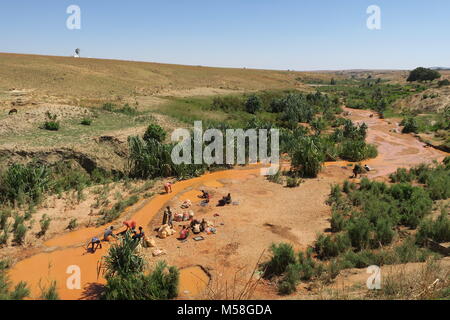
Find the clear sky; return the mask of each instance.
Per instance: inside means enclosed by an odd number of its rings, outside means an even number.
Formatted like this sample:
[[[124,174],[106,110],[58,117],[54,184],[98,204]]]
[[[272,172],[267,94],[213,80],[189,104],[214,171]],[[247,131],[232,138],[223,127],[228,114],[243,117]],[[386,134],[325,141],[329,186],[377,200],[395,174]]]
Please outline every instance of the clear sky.
[[[69,56],[78,46],[82,51],[82,56],[89,57],[147,61],[195,65],[276,69],[309,70],[365,68],[408,69],[419,66],[450,66],[450,0],[219,0],[130,0],[126,1],[96,0],[1,0],[0,5],[0,52],[30,53]],[[71,3],[81,7],[81,30],[69,30],[66,26],[67,15],[66,10]],[[369,30],[365,23],[369,16],[366,12],[369,5],[378,5],[381,9],[381,30]]]

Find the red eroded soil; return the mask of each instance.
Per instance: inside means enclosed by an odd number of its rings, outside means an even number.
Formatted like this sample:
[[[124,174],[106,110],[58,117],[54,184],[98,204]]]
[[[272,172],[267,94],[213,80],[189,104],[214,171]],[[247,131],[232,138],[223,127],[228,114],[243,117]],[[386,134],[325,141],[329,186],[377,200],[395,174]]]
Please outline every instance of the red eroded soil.
[[[238,168],[232,170],[208,174],[201,177],[177,183],[173,186],[173,193],[157,195],[147,202],[143,202],[133,215],[138,224],[144,226],[148,234],[157,235],[154,231],[161,223],[163,207],[170,204],[175,212],[182,212],[179,206],[185,199],[191,199],[197,220],[204,218],[213,222],[217,229],[217,235],[201,234],[206,240],[195,242],[192,236],[186,243],[180,243],[175,236],[165,239],[156,239],[157,247],[166,250],[166,255],[159,258],[151,258],[152,249],[143,249],[151,264],[158,260],[166,260],[169,264],[184,268],[200,265],[209,271],[218,287],[233,282],[237,271],[241,270],[240,282],[245,282],[264,251],[274,242],[290,242],[299,250],[312,244],[318,232],[324,232],[329,226],[330,208],[324,203],[329,193],[331,184],[341,182],[351,176],[351,169],[346,161],[326,164],[319,178],[306,180],[299,188],[290,189],[267,181],[256,167]],[[32,297],[37,298],[40,292],[39,287],[53,280],[57,281],[58,291],[62,299],[86,299],[95,298],[98,289],[105,281],[97,272],[98,261],[107,254],[108,244],[94,254],[86,253],[85,246],[92,236],[101,235],[106,227],[84,229],[67,233],[46,242],[40,252],[20,261],[9,272],[12,282],[26,281],[32,289]],[[391,131],[398,126],[376,117],[370,118],[372,112],[363,110],[351,110],[350,118],[356,122],[365,122],[369,125],[368,141],[378,146],[379,154],[378,158],[363,162],[375,169],[369,173],[369,178],[384,177],[400,167],[411,167],[420,163],[444,159],[446,153],[426,147],[411,135],[403,135]],[[68,277],[67,268],[73,264],[81,268],[81,289],[70,290],[66,285]],[[182,278],[183,298],[198,298],[198,290],[189,288],[198,287],[204,279],[195,283],[196,275],[189,275],[190,279]],[[213,196],[211,204],[202,208],[196,198],[201,189],[207,189]],[[277,298],[276,293],[263,285],[255,294],[255,299]],[[224,207],[216,207],[217,200],[228,193],[232,194],[233,200],[240,204]],[[175,223],[179,231],[183,223]]]

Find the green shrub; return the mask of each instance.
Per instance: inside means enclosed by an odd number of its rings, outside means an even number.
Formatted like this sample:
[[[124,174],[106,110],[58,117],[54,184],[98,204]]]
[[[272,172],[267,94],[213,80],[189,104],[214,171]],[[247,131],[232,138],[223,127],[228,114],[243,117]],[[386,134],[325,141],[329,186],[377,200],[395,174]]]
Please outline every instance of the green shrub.
[[[356,189],[356,184],[347,180],[345,180],[343,185],[343,189],[342,187],[344,193],[348,194]]]
[[[287,187],[290,188],[295,188],[300,186],[302,182],[302,180],[301,178],[293,177],[288,177],[286,183],[287,181]]]
[[[43,300],[47,300],[49,301],[56,300],[60,300],[59,295],[57,291],[57,285],[56,281],[52,281],[48,287],[41,288],[41,294],[40,298]]]
[[[141,273],[136,274],[132,274],[126,277],[118,276],[108,278],[106,286],[103,294],[102,299],[107,300],[166,300],[175,298],[178,294],[179,276],[179,270],[175,267],[167,268],[166,263],[159,261],[156,266],[155,270],[148,275],[145,275]]]
[[[420,224],[418,232],[416,236],[417,242],[421,244],[424,244],[428,238],[429,238],[437,242],[450,242],[450,220],[447,213],[444,209],[441,214],[435,221],[430,218],[425,220]]]
[[[7,210],[0,210],[0,230],[5,230],[7,226],[7,222],[8,220],[11,216],[11,211]]]
[[[318,258],[323,259],[328,259],[333,257],[337,257],[341,253],[347,250],[351,245],[350,240],[347,234],[343,233],[344,234],[339,234],[333,237],[329,235],[321,234],[316,240],[314,249],[317,254]]]
[[[438,85],[439,87],[448,86],[450,85],[450,81],[447,79],[443,79],[445,80],[438,81]]]
[[[245,104],[245,108],[248,113],[254,114],[262,109],[262,106],[261,101],[259,97],[255,95],[250,95]]]
[[[358,250],[364,249],[368,247],[370,240],[370,234],[372,227],[369,220],[364,217],[357,217],[359,218],[352,217],[349,221],[347,228],[349,237],[352,245],[354,247]]]
[[[324,155],[313,138],[306,137],[299,140],[299,143],[291,155],[292,164],[293,168],[297,171],[304,177],[315,178],[321,170],[324,159]]]
[[[330,222],[331,226],[331,231],[335,233],[342,231],[346,226],[347,221],[342,213],[339,212],[335,210],[333,210],[332,215]]]
[[[30,296],[30,291],[27,287],[27,284],[24,282],[20,282],[15,286],[13,290],[11,290],[11,284],[8,278],[7,274],[7,270],[10,264],[7,260],[0,260],[0,300],[22,300]]]
[[[408,82],[412,82],[417,81],[421,82],[426,81],[432,81],[441,77],[441,75],[438,71],[427,68],[421,67],[419,67],[411,71],[407,79]]]
[[[139,255],[136,251],[138,244],[140,243],[133,240],[129,232],[127,232],[123,238],[121,238],[119,242],[112,244],[104,261],[104,267],[106,270],[106,278],[109,278],[117,276],[124,278],[131,275],[141,273],[143,272],[145,265],[145,260],[143,256]]]
[[[41,219],[40,222],[40,228],[41,226],[40,234],[41,236],[45,235],[49,228],[50,227],[51,219],[47,214],[44,214]]]
[[[50,131],[58,131],[60,129],[60,125],[59,122],[55,121],[45,121],[43,125],[43,129]]]
[[[387,245],[391,243],[395,235],[391,221],[387,218],[380,218],[376,220],[375,233],[375,237],[374,242],[371,247],[378,247],[378,245]]]
[[[270,248],[272,255],[271,259],[262,265],[264,272],[264,278],[269,279],[273,277],[282,275],[290,264],[294,264],[296,262],[295,255],[292,245],[284,243],[278,245],[272,244]]]
[[[373,145],[368,144],[363,140],[347,140],[342,143],[340,152],[339,154],[342,159],[354,162],[358,162],[363,160],[377,157],[378,153],[377,148]]]
[[[13,241],[18,245],[20,245],[24,243],[26,232],[27,234],[27,229],[24,224],[21,223],[17,225],[17,226],[14,230],[14,234]]]
[[[403,119],[400,125],[403,126],[402,133],[406,134],[409,133],[419,133],[419,127],[417,122],[415,118],[411,117],[410,117]]]
[[[396,183],[405,183],[414,181],[415,177],[415,176],[412,171],[408,171],[407,169],[403,168],[398,168],[396,172],[391,174],[390,177],[391,182]]]
[[[160,126],[156,124],[150,124],[147,129],[143,137],[144,141],[148,141],[152,139],[153,139],[160,143],[164,142],[165,139],[167,134],[166,133],[164,129]]]
[[[81,120],[81,125],[87,126],[91,126],[92,122],[92,119],[88,118],[85,118]]]
[[[50,171],[46,166],[31,164],[25,166],[20,164],[14,164],[6,169],[0,176],[0,202],[4,203],[7,202],[14,204],[18,202],[22,204],[27,203],[39,203],[41,200],[44,193],[49,189],[50,183]]]

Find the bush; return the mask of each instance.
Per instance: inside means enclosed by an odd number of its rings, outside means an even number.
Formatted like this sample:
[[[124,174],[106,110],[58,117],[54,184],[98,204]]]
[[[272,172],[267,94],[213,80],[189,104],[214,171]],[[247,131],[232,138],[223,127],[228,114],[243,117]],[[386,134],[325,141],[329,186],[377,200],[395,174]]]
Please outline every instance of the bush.
[[[420,67],[411,71],[407,80],[409,82],[417,81],[421,82],[426,81],[432,81],[441,77],[441,75],[438,71],[427,68]]]
[[[43,125],[43,129],[50,131],[58,131],[60,129],[60,125],[59,122],[55,121],[45,121]]]
[[[402,133],[406,134],[409,133],[419,133],[419,127],[417,122],[415,118],[411,117],[410,117],[403,119],[400,125],[403,126]]]
[[[450,85],[450,81],[447,79],[443,79],[445,80],[438,81],[438,85],[439,87],[448,86]]]
[[[302,182],[302,179],[294,177],[288,177],[287,182],[287,187],[290,188],[295,188],[300,186]]]
[[[57,285],[56,281],[52,281],[48,287],[46,288],[41,288],[41,294],[40,298],[43,300],[50,300],[48,301],[55,300],[60,300],[59,295],[57,291]]]
[[[329,235],[321,234],[317,239],[315,243],[315,247],[314,249],[317,254],[318,258],[323,259],[328,259],[333,257],[337,257],[341,253],[347,250],[351,245],[348,235],[345,232],[344,234],[340,234],[333,237]]]
[[[335,210],[333,210],[331,219],[330,223],[332,232],[336,233],[342,231],[346,226],[346,222],[347,222],[345,218],[342,214]]]
[[[40,234],[41,236],[45,235],[49,228],[50,227],[51,219],[48,215],[44,214],[41,219],[40,221],[40,225],[41,229]]]
[[[156,124],[150,124],[147,129],[143,137],[144,141],[148,141],[152,139],[156,140],[160,143],[164,142],[165,139],[167,134],[166,133],[164,129],[160,126]]]
[[[263,264],[264,278],[269,279],[275,276],[279,276],[286,272],[287,268],[290,264],[294,264],[296,262],[295,255],[292,245],[284,243],[278,245],[272,244],[270,248],[272,255],[271,259],[267,262]]]
[[[15,286],[13,290],[11,290],[11,284],[8,278],[7,274],[7,270],[9,267],[9,262],[1,259],[0,264],[0,300],[22,300],[30,296],[30,291],[27,287],[27,284],[24,282],[20,282]]]
[[[358,162],[370,158],[374,158],[378,155],[378,151],[374,145],[366,144],[365,140],[347,140],[342,143],[340,152],[339,154],[342,159],[354,162]]]
[[[27,229],[24,224],[21,223],[17,225],[17,226],[14,230],[14,236],[13,241],[18,245],[22,245],[25,239],[25,236],[27,232]]]
[[[109,300],[166,300],[175,298],[178,294],[179,276],[179,270],[175,267],[168,268],[165,262],[158,261],[154,271],[148,275],[145,275],[141,273],[132,275],[125,277],[118,276],[107,279],[107,283],[103,294],[102,299]]]
[[[245,104],[245,108],[248,113],[255,114],[262,109],[262,106],[261,101],[259,97],[255,95],[251,95],[247,100]]]
[[[416,238],[417,243],[424,245],[428,237],[434,241],[442,243],[446,242],[450,242],[450,220],[447,214],[444,209],[441,214],[436,220],[428,219],[424,220],[420,225]]]
[[[398,168],[396,172],[391,174],[390,177],[391,182],[396,183],[404,183],[411,182],[415,179],[415,175],[410,171],[404,168]]]
[[[309,137],[306,137],[299,140],[299,143],[294,151],[292,152],[291,157],[293,169],[299,172],[301,176],[311,178],[315,178],[321,170],[324,159],[324,155],[317,145],[313,139]]]
[[[127,232],[123,238],[121,238],[119,242],[112,244],[104,261],[104,267],[106,270],[106,278],[111,278],[117,276],[124,278],[134,274],[142,273],[145,266],[145,261],[143,256],[139,255],[136,251],[138,244],[140,243],[133,240],[129,232]]]
[[[370,223],[368,219],[364,217],[360,217],[356,218],[352,217],[349,222],[347,227],[348,233],[352,246],[356,248],[357,250],[361,250],[367,248],[369,244],[370,238],[370,232],[372,228]]]
[[[86,118],[85,118],[81,120],[81,125],[88,126],[90,126],[92,123],[92,119]]]
[[[25,166],[20,164],[14,164],[1,174],[0,179],[0,202],[10,202],[12,205],[18,202],[22,204],[27,203],[39,203],[44,192],[47,191],[50,185],[50,170],[45,166],[41,166],[30,164]]]
[[[234,96],[228,96],[220,97],[221,96],[213,98],[213,102],[211,108],[213,110],[221,110],[227,112],[233,112],[243,110],[245,106],[244,103],[240,97]]]

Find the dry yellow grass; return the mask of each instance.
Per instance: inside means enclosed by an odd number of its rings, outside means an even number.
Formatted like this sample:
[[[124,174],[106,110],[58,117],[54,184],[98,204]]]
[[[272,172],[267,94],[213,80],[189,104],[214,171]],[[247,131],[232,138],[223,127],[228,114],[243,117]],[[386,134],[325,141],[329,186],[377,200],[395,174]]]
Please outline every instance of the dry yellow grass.
[[[128,61],[89,59],[79,59],[68,57],[44,56],[0,53],[0,89],[35,89],[40,93],[67,97],[88,98],[110,98],[120,96],[126,97],[140,95],[162,95],[176,91],[183,91],[201,88],[209,88],[223,90],[241,90],[245,91],[254,90],[303,87],[303,83],[298,79],[313,78],[331,79],[332,74],[315,74],[287,71],[219,68],[175,65]]]

